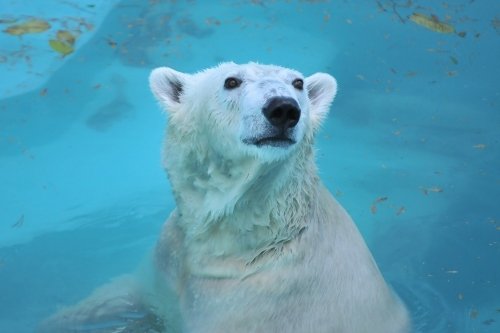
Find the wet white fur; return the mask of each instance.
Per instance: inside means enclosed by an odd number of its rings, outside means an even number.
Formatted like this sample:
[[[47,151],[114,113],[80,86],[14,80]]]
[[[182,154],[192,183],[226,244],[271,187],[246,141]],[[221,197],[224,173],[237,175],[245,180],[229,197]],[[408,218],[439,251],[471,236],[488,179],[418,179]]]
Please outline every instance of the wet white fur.
[[[290,168],[299,153],[294,151],[301,146],[310,146],[314,132],[319,126],[336,92],[336,82],[330,75],[316,74],[306,79],[306,85],[325,87],[314,92],[316,106],[311,113],[311,102],[306,89],[299,91],[291,86],[292,79],[304,77],[300,73],[276,66],[264,66],[253,64],[243,66],[230,63],[225,63],[217,67],[193,75],[183,74],[168,68],[156,68],[150,76],[151,90],[169,113],[169,122],[164,152],[164,163],[177,199],[178,210],[183,211],[184,218],[196,221],[186,227],[190,236],[197,234],[196,229],[202,229],[223,215],[231,215],[237,203],[246,203],[262,193],[265,197],[276,198],[275,194],[263,190],[279,191],[282,181],[288,180]],[[266,130],[267,121],[262,113],[262,108],[268,98],[278,96],[295,98],[301,108],[301,117],[293,132],[294,139],[300,143],[288,149],[269,147],[258,147],[242,143],[247,138],[258,136]],[[271,184],[255,183],[256,178],[263,172],[268,172],[278,165],[283,169],[275,174]],[[182,82],[183,92],[178,103],[169,98],[170,81]],[[241,87],[233,90],[223,89],[224,79],[235,76],[245,79]],[[259,217],[254,222],[246,218],[236,223],[246,230],[254,224],[268,224]],[[258,185],[257,189],[250,189],[250,185]],[[288,157],[289,163],[282,163]],[[183,208],[185,201],[188,206]]]
[[[409,323],[405,308],[385,283],[359,233],[350,218],[320,183],[314,160],[313,139],[327,113],[337,89],[336,81],[328,74],[318,73],[305,78],[304,91],[296,90],[290,83],[296,78],[304,78],[300,72],[276,66],[226,63],[193,75],[183,74],[168,68],[156,68],[149,77],[152,90],[169,115],[164,154],[164,162],[176,199],[177,207],[167,223],[157,250],[157,265],[180,295],[180,307],[185,319],[185,330],[192,332],[407,332]],[[246,137],[263,134],[267,125],[261,110],[266,101],[273,96],[294,97],[301,109],[301,117],[293,133],[297,143],[290,148],[258,147],[242,143]],[[171,98],[172,81],[182,82],[183,90],[179,102]],[[231,90],[223,88],[226,77],[242,78],[241,87]]]
[[[409,332],[409,319],[405,307],[386,284],[361,236],[349,216],[319,181],[314,159],[313,139],[327,113],[337,89],[336,81],[328,74],[318,73],[305,78],[298,72],[285,68],[252,63],[244,65],[226,63],[195,74],[180,73],[170,68],[155,68],[150,77],[151,90],[168,114],[163,161],[178,205],[165,224],[152,261],[131,283],[113,283],[77,305],[53,316],[47,323],[47,332],[67,332],[55,328],[98,320],[108,313],[119,313],[122,309],[114,299],[118,297],[134,308],[151,309],[168,325],[167,332],[211,333],[228,332],[402,333]],[[268,99],[277,95],[296,99],[301,109],[300,121],[290,133],[297,143],[288,147],[258,147],[244,142],[246,138],[263,135],[270,129],[261,110]],[[242,79],[241,87],[230,90],[224,89],[224,80],[232,76]],[[297,78],[304,78],[304,90],[295,89],[290,83]],[[130,289],[128,293],[113,291],[125,287]],[[175,94],[180,85],[183,92]]]

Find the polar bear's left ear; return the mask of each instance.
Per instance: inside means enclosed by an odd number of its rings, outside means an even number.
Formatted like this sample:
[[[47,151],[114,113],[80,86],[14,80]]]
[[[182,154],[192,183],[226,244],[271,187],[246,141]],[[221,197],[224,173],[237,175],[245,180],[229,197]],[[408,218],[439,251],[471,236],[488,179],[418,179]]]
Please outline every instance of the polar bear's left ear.
[[[316,73],[306,78],[305,81],[306,87],[311,104],[311,117],[314,130],[317,130],[325,118],[328,113],[330,105],[335,97],[337,90],[337,82],[331,75],[324,73]]]
[[[172,111],[179,103],[186,83],[189,76],[189,74],[182,73],[166,67],[159,67],[152,71],[149,78],[150,87],[157,100],[163,104],[167,109],[168,111]]]

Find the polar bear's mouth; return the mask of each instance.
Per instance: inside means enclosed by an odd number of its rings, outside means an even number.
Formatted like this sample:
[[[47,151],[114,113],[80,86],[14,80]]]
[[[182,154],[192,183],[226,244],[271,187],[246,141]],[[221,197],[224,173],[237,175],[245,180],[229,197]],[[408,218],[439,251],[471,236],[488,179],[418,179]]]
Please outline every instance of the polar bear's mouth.
[[[283,136],[271,136],[273,137],[256,138],[248,140],[244,140],[244,143],[254,145],[258,147],[263,147],[268,146],[275,147],[286,148],[296,143],[296,141],[290,138]]]

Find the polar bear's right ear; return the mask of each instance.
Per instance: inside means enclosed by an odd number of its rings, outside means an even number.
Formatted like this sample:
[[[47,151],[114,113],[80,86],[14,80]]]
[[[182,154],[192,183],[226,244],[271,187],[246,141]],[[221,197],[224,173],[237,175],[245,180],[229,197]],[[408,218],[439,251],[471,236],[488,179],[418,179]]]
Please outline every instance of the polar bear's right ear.
[[[182,73],[166,67],[159,67],[152,71],[149,78],[150,87],[153,93],[159,102],[166,106],[169,111],[180,103],[180,99],[183,92],[185,84],[189,76],[189,74]]]

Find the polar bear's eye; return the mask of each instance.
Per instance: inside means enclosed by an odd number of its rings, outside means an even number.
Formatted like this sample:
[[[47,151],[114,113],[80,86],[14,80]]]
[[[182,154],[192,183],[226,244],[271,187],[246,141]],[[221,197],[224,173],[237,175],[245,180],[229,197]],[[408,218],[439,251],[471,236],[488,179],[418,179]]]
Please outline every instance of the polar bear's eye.
[[[302,79],[295,79],[292,83],[293,87],[299,90],[303,90],[303,83],[304,83]]]
[[[232,77],[230,77],[225,80],[224,87],[226,89],[232,89],[236,88],[240,86],[242,82],[242,80]]]

